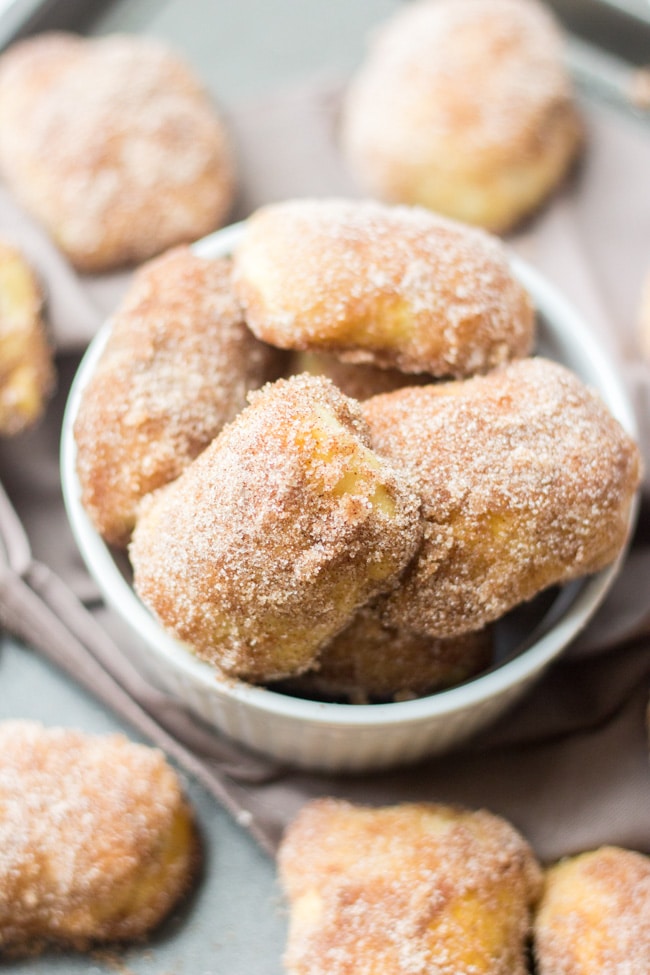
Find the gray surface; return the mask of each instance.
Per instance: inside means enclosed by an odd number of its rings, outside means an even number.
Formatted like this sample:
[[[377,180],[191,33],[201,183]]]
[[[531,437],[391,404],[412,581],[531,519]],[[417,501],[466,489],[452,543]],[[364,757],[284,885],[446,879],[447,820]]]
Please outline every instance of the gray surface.
[[[248,0],[169,0],[161,3],[150,0],[118,0],[97,17],[89,32],[102,34],[120,30],[133,30],[169,41],[197,67],[203,79],[224,103],[241,100],[319,73],[346,72],[358,62],[364,49],[366,33],[375,24],[401,5],[397,0]]]

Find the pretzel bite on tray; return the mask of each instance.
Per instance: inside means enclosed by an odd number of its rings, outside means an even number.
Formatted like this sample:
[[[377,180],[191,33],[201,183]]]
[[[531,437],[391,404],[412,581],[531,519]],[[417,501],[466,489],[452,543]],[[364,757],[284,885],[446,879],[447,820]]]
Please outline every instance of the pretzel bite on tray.
[[[279,852],[279,874],[290,905],[290,924],[285,962],[288,975],[460,975],[525,975],[525,942],[530,928],[530,910],[540,891],[542,873],[528,845],[509,823],[484,811],[474,812],[432,804],[409,804],[371,809],[328,798],[307,803],[287,830]]]
[[[74,429],[77,452],[77,469],[84,506],[102,536],[112,544],[125,546],[133,528],[138,504],[144,495],[173,479],[205,448],[227,422],[245,407],[247,392],[264,384],[277,371],[276,352],[261,343],[248,330],[231,287],[231,262],[226,259],[203,259],[187,248],[177,248],[141,267],[112,321],[110,335],[91,379],[84,390]]]
[[[547,587],[597,571],[615,560],[627,538],[632,500],[640,479],[639,449],[595,394],[565,367],[540,357],[513,363],[486,376],[458,382],[404,389],[369,399],[362,406],[376,451],[413,476],[423,501],[424,542],[398,588],[387,596],[383,612],[386,622],[431,636],[448,637],[477,630]]]
[[[188,888],[198,863],[199,847],[191,810],[182,794],[177,777],[158,750],[130,742],[121,735],[95,736],[60,728],[47,729],[31,721],[7,721],[0,724],[0,955],[31,953],[50,943],[86,950],[95,942],[141,939],[163,920]]]
[[[506,231],[538,207],[562,180],[582,147],[583,133],[564,56],[561,32],[549,8],[531,0],[418,0],[405,6],[379,29],[368,56],[350,82],[344,101],[341,140],[345,155],[365,191],[389,202],[420,205],[496,232]]]
[[[373,453],[358,404],[344,396],[327,379],[302,375],[270,384],[250,396],[250,404],[176,480],[143,500],[130,548],[136,592],[157,617],[199,656],[231,674],[257,683],[302,672],[313,663],[319,648],[347,624],[361,604],[393,585],[413,554],[420,539],[419,500],[407,479]]]
[[[14,196],[38,219],[73,264],[82,271],[102,271],[121,265],[138,263],[174,245],[193,241],[221,225],[231,207],[234,191],[234,164],[225,128],[207,92],[184,61],[154,40],[137,36],[117,35],[90,39],[71,34],[46,32],[16,43],[0,57],[0,171]]]
[[[559,862],[547,871],[544,892],[535,920],[535,954],[539,975],[645,975],[650,971],[650,859],[642,854],[615,847],[604,847]]]
[[[11,245],[0,240],[0,435],[15,435],[34,424],[40,417],[54,386],[55,378],[53,355],[41,316],[42,295],[34,274],[22,254]]]
[[[391,207],[370,201],[323,199],[289,201],[264,207],[249,218],[235,256],[235,286],[246,313],[247,323],[258,337],[278,347],[313,352],[332,352],[345,361],[440,376],[466,376],[529,353],[533,341],[535,324],[531,299],[512,273],[502,243],[488,234],[417,208]]]

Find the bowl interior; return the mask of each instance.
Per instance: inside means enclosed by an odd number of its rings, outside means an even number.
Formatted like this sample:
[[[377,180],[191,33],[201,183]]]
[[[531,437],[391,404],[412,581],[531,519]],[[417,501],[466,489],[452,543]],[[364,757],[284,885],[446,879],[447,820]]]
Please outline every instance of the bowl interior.
[[[265,711],[340,726],[365,726],[422,720],[434,714],[442,715],[483,701],[539,671],[567,645],[591,618],[613,581],[620,561],[593,576],[543,593],[529,603],[514,610],[497,624],[493,667],[463,684],[415,700],[383,704],[357,705],[320,702],[293,697],[219,676],[214,668],[195,657],[179,640],[162,628],[136,596],[131,584],[131,571],[125,554],[110,549],[95,531],[80,501],[80,490],[76,474],[76,451],[73,427],[83,389],[93,373],[110,331],[109,320],[91,343],[81,363],[70,392],[62,427],[61,472],[64,498],[70,524],[84,561],[106,600],[133,629],[149,653],[164,658],[168,666],[215,693],[235,697]],[[537,353],[565,364],[596,390],[627,431],[635,436],[635,420],[626,392],[610,362],[576,312],[538,272],[514,255],[511,259],[513,270],[532,296],[538,315]],[[244,227],[239,223],[212,234],[193,246],[200,256],[214,257],[231,255]]]

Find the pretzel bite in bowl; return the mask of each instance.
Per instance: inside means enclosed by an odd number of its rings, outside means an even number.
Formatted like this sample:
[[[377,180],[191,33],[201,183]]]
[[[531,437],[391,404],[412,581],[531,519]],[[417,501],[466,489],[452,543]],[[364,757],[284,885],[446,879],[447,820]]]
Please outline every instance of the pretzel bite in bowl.
[[[159,619],[203,657],[232,675],[259,682],[303,672],[314,660],[320,647],[339,631],[355,611],[376,594],[391,587],[411,559],[420,541],[419,500],[409,482],[371,450],[358,406],[323,378],[302,375],[270,384],[251,397],[250,405],[215,439],[179,479],[144,499],[130,549],[136,591]]]
[[[377,450],[417,478],[427,528],[422,546],[398,589],[388,596],[382,613],[389,622],[433,637],[448,638],[477,630],[552,585],[590,574],[611,563],[625,542],[633,497],[640,481],[640,455],[635,443],[600,400],[574,373],[542,356],[525,358],[480,378],[404,390],[371,398],[363,406]]]
[[[546,589],[489,624],[491,647],[469,641],[471,652],[441,648],[447,640],[399,620],[385,609],[397,607],[433,529],[415,470],[388,455],[365,418],[373,402],[355,403],[324,378],[301,375],[267,385],[178,478],[142,500],[131,547],[138,593],[127,553],[112,549],[99,535],[82,503],[74,429],[83,395],[94,374],[110,330],[109,324],[90,345],[71,390],[63,428],[62,477],[69,520],[85,562],[108,602],[132,629],[133,641],[127,650],[147,677],[212,726],[248,748],[290,764],[314,770],[357,771],[397,766],[448,749],[478,732],[516,701],[586,624],[610,588],[626,546],[635,513],[634,417],[626,393],[611,363],[574,310],[533,268],[504,251],[509,293],[521,290],[520,306],[534,308],[534,321],[528,327],[536,358],[554,360],[538,368],[571,372],[581,396],[594,397],[629,453],[625,485],[615,499],[617,530],[599,560],[583,562],[586,575],[576,579],[569,573],[542,582]],[[232,226],[194,245],[196,253],[209,258],[237,257],[247,235],[247,224]],[[358,647],[327,659],[328,647],[344,647],[351,634]],[[311,683],[311,690],[280,687],[276,679]],[[373,647],[388,655],[388,665],[374,667]],[[501,362],[502,373],[528,365]],[[465,280],[464,304],[472,302],[470,283]],[[456,383],[490,382],[490,374]],[[536,450],[523,444],[520,462]],[[378,397],[411,395],[410,388]],[[368,619],[375,608],[383,606],[382,616]],[[425,384],[414,389],[423,394],[432,387]],[[504,540],[494,522],[495,541]],[[489,545],[479,557],[490,558]]]
[[[84,504],[99,532],[111,545],[127,546],[134,524],[140,498],[175,478],[211,441],[223,426],[246,406],[246,394],[278,373],[277,352],[255,339],[245,323],[231,286],[231,262],[224,259],[205,259],[180,246],[141,266],[112,318],[111,333],[89,386],[85,390],[75,426],[78,468]]]
[[[505,248],[496,237],[417,207],[393,207],[367,200],[296,199],[263,207],[250,217],[234,259],[233,282],[251,330],[262,340],[285,349],[335,353],[346,362],[396,368],[407,374],[428,374],[438,377],[462,377],[485,371],[530,352],[534,339],[534,313],[527,291],[512,273]]]

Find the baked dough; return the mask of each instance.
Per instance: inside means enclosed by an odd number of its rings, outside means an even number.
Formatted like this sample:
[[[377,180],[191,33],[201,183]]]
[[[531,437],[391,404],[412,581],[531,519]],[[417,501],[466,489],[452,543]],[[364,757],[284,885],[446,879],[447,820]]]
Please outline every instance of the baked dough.
[[[32,270],[20,251],[6,242],[0,240],[0,435],[14,435],[33,425],[41,416],[54,387],[55,377],[52,351],[41,315],[42,301],[41,290]]]
[[[401,701],[422,696],[460,683],[487,668],[492,658],[492,637],[489,629],[445,640],[431,638],[383,624],[377,608],[372,605],[362,608],[349,626],[321,650],[315,669],[281,684],[277,689],[304,697],[340,701],[357,705],[378,702]]]
[[[322,375],[328,377],[344,394],[357,400],[362,401],[372,396],[402,388],[411,385],[419,385],[434,381],[432,377],[426,374],[414,374],[404,373],[396,369],[382,368],[373,365],[346,363],[333,354],[311,352],[297,352],[292,355],[289,366],[291,374],[307,372],[313,375]]]
[[[448,637],[477,630],[547,587],[597,571],[615,560],[629,534],[631,503],[640,479],[639,449],[595,394],[567,369],[541,357],[515,362],[486,376],[458,382],[409,388],[369,399],[362,406],[376,451],[416,478],[426,524],[424,542],[397,590],[387,597],[383,616],[388,623],[433,636]]]
[[[539,975],[645,975],[650,971],[650,859],[642,854],[615,847],[603,847],[562,861],[547,871],[544,892],[535,921],[535,953]]]
[[[0,726],[0,955],[31,953],[51,942],[84,950],[97,941],[141,939],[159,923],[187,890],[198,862],[198,841],[191,811],[181,792],[178,778],[159,751],[129,741],[121,735],[95,737],[79,731],[45,727],[32,721],[4,721]]]
[[[368,56],[351,81],[343,104],[342,149],[366,192],[392,203],[417,204],[496,232],[506,231],[538,207],[564,177],[582,146],[583,132],[564,59],[563,38],[551,11],[533,0],[414,0],[379,29]]]
[[[452,807],[421,803],[370,809],[327,798],[307,803],[289,827],[279,851],[279,874],[290,904],[290,923],[285,962],[288,975],[449,975],[525,975],[525,942],[530,928],[530,910],[541,889],[541,871],[528,845],[509,823],[485,811],[471,812]]]
[[[404,372],[458,377],[480,372],[529,352],[533,343],[535,323],[531,299],[511,271],[502,242],[484,232],[440,217],[420,208],[391,207],[371,201],[322,199],[288,201],[261,208],[247,220],[242,240],[236,251],[234,281],[250,327],[258,337],[278,347],[304,351],[333,352],[345,361],[398,369]]]
[[[138,36],[119,35],[90,39],[64,33],[44,33],[14,44],[0,59],[0,170],[14,196],[38,219],[74,265],[82,271],[100,271],[145,260],[175,244],[189,242],[215,229],[226,219],[234,195],[234,162],[224,125],[211,100],[187,64],[156,41]]]
[[[419,501],[409,481],[371,451],[359,405],[344,396],[327,379],[303,375],[275,382],[250,395],[250,404],[174,482],[143,499],[130,548],[136,592],[163,623],[200,656],[230,674],[257,683],[300,673],[312,665],[319,649],[349,622],[357,609],[375,595],[391,586],[413,555],[420,539]]]
[[[203,259],[184,246],[167,253],[140,268],[112,321],[110,337],[80,402],[74,429],[77,451],[77,468],[83,504],[100,534],[112,544],[126,546],[134,525],[137,507],[143,496],[173,479],[208,445],[226,423],[245,407],[247,393],[278,374],[277,352],[259,342],[245,326],[241,309],[231,289],[231,262],[225,259]]]

